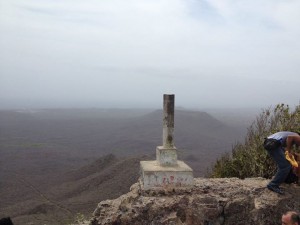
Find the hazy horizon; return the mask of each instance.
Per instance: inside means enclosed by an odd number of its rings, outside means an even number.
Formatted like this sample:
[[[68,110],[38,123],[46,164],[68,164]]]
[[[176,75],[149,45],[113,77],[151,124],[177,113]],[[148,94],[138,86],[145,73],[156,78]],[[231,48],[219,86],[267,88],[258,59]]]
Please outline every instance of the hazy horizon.
[[[17,108],[89,108],[93,107],[108,108],[161,108],[163,94],[175,94],[175,103],[177,107],[194,108],[265,108],[281,103],[293,106],[298,105],[300,100],[298,89],[300,85],[299,73],[300,69],[300,13],[300,1],[270,0],[262,1],[202,0],[132,0],[124,2],[120,0],[102,1],[91,0],[87,1],[79,0],[42,1],[0,0],[0,109]]]
[[[95,102],[91,102],[90,104],[86,103],[62,102],[54,102],[50,103],[48,102],[41,102],[43,103],[37,102],[32,103],[24,102],[10,102],[6,103],[2,98],[2,105],[0,105],[0,110],[35,110],[68,109],[113,109],[135,110],[133,109],[142,110],[159,110],[163,108],[163,99],[159,100],[156,104],[126,104],[126,102],[119,104],[103,104]],[[176,96],[175,98],[175,106],[176,110],[201,111],[210,111],[219,110],[223,111],[242,110],[249,110],[258,112],[265,109],[276,106],[276,104],[272,105],[260,106],[227,106],[223,105],[217,106],[206,106],[180,105],[176,102]],[[292,108],[298,104],[294,105],[288,105]]]

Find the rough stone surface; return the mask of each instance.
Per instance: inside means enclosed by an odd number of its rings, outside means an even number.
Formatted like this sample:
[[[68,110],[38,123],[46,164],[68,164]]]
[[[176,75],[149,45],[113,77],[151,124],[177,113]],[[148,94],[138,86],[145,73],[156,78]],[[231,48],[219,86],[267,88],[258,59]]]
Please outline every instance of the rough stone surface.
[[[242,180],[235,178],[215,179],[198,178],[194,180],[194,185],[191,189],[167,191],[141,191],[138,183],[134,184],[131,188],[130,192],[116,199],[103,201],[99,203],[90,222],[90,225],[246,225],[275,225],[280,224],[281,214],[289,210],[300,210],[300,186],[294,184],[286,185],[282,185],[286,195],[279,195],[265,188],[268,180],[261,178],[251,178]]]

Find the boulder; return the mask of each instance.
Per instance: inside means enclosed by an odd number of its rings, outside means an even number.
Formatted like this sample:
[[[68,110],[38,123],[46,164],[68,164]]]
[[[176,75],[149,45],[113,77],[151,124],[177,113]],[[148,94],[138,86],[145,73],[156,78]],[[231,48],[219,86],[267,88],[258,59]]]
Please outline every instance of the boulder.
[[[296,184],[287,184],[281,185],[286,194],[282,195],[269,191],[266,187],[269,180],[261,178],[250,178],[242,180],[237,178],[222,178],[218,179],[202,178],[195,178],[193,187],[188,189],[151,191],[143,191],[140,187],[139,182],[133,185],[128,193],[123,195],[116,199],[112,200],[106,200],[99,203],[93,214],[93,217],[89,223],[91,225],[196,225],[252,225],[275,225],[280,224],[282,214],[288,210],[300,210],[300,187]]]

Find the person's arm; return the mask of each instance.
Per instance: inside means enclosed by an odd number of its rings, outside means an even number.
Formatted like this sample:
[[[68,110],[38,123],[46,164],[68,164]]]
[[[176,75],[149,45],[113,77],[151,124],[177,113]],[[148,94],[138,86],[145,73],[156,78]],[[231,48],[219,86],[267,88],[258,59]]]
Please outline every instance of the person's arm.
[[[289,135],[286,140],[286,148],[285,150],[289,152],[290,153],[291,153],[292,145],[295,144],[298,146],[300,146],[300,136],[298,135]]]
[[[289,151],[287,152],[291,153],[291,150],[293,142],[293,137],[295,136],[288,136],[286,140],[286,146],[285,151]]]

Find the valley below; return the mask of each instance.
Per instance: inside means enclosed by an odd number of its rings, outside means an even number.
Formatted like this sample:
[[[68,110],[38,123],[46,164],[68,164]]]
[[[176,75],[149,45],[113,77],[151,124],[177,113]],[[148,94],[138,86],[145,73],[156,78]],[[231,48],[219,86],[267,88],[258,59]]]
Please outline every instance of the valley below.
[[[90,217],[99,202],[103,200],[116,198],[129,191],[130,186],[139,179],[139,161],[144,160],[154,160],[156,147],[162,145],[162,110],[150,109],[41,109],[39,110],[0,110],[0,218],[10,216],[15,225],[27,224],[34,225],[66,225],[81,217]],[[194,170],[194,177],[204,177],[216,159],[226,152],[230,152],[233,146],[238,142],[243,142],[248,128],[256,116],[257,111],[241,110],[208,110],[204,111],[180,109],[175,109],[175,127],[174,140],[178,153],[178,158],[186,162]]]

